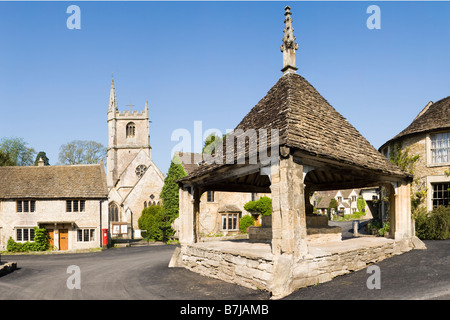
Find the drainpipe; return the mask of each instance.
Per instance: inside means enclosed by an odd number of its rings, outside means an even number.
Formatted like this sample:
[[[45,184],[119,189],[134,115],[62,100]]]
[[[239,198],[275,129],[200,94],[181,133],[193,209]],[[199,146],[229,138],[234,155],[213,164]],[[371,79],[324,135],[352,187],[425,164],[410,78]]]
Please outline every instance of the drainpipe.
[[[103,238],[102,221],[102,204],[103,200],[101,200],[99,201],[99,205],[100,221],[99,225],[100,227],[99,234],[100,234],[99,238],[100,244],[100,248],[104,247],[103,246],[102,241],[103,243]]]

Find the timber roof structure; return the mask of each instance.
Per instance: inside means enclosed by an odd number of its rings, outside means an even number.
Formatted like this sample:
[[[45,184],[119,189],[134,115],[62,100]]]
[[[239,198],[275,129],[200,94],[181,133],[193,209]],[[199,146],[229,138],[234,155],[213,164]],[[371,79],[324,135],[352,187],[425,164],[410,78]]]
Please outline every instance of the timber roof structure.
[[[0,167],[0,199],[66,199],[70,198],[93,199],[107,199],[108,192],[106,182],[106,177],[104,171],[103,164],[85,165],[44,166],[26,166]]]
[[[380,150],[390,143],[409,136],[426,133],[432,132],[434,131],[450,129],[450,96],[433,103],[431,101],[416,117],[410,125],[394,137],[382,145],[379,149]]]

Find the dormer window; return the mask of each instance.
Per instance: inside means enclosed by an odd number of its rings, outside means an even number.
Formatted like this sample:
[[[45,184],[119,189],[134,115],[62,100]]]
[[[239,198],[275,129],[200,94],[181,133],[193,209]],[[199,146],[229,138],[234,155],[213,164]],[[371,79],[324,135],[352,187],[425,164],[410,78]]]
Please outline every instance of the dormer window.
[[[135,123],[133,122],[131,122],[127,124],[126,129],[126,136],[127,140],[129,138],[134,138],[135,136]]]

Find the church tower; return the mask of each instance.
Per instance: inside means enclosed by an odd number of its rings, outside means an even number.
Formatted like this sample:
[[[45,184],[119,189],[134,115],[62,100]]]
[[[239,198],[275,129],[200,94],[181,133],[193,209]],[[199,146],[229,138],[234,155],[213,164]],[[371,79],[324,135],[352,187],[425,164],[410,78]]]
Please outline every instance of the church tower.
[[[118,109],[117,97],[115,91],[114,80],[112,80],[111,85],[108,112],[108,137],[107,170],[107,181],[108,187],[112,187],[116,184],[120,174],[136,156],[140,150],[144,150],[151,159],[151,153],[149,129],[149,113],[148,102],[146,101],[144,109],[142,112],[128,110],[121,112]]]
[[[108,220],[112,238],[139,238],[138,221],[143,209],[151,205],[161,205],[160,193],[164,184],[164,176],[153,162],[151,156],[149,128],[149,109],[147,101],[143,111],[128,110],[119,112],[114,82],[112,79],[111,84],[107,117],[108,127],[107,168],[108,203]]]

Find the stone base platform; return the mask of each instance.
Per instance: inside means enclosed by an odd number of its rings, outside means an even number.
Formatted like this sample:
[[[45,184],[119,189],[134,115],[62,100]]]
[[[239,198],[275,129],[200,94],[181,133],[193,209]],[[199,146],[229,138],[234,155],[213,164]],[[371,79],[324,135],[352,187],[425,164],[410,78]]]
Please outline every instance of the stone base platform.
[[[272,249],[270,243],[259,243],[224,241],[214,241],[183,245],[175,251],[171,261],[168,267],[183,267],[197,273],[254,289],[260,289],[279,293],[271,298],[277,299],[287,295],[300,288],[328,281],[337,276],[342,275],[365,268],[369,264],[376,263],[394,255],[411,250],[415,246],[411,240],[396,241],[388,238],[374,237],[365,237],[339,241],[331,241],[319,243],[308,244],[308,254],[304,257],[295,261],[291,268],[292,272],[287,284],[283,284],[282,295],[278,287],[280,278],[285,276],[277,274],[275,264],[276,258],[272,253]]]

